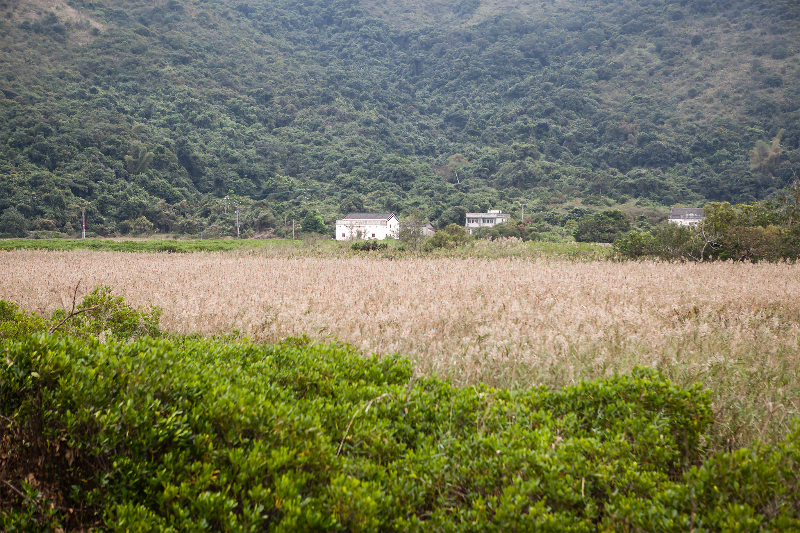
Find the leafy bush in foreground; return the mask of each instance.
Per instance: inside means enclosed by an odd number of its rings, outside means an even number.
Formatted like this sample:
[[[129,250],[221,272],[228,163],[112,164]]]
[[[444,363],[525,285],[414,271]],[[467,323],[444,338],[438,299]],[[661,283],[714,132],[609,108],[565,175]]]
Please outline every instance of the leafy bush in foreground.
[[[460,390],[438,379],[413,379],[411,365],[402,359],[366,359],[341,346],[311,346],[304,338],[269,347],[223,344],[209,341],[144,339],[133,343],[88,343],[50,336],[36,336],[4,344],[5,363],[0,364],[0,414],[4,430],[0,447],[0,468],[7,482],[0,486],[0,528],[8,531],[95,528],[113,531],[629,531],[770,530],[798,528],[800,434],[795,433],[780,447],[720,454],[703,463],[703,435],[711,420],[708,395],[698,389],[682,390],[654,371],[638,370],[631,375],[585,383],[556,392],[534,389],[517,393],[480,386]]]
[[[0,341],[7,339],[15,339],[19,340],[32,334],[47,331],[48,325],[47,321],[34,313],[29,314],[19,308],[16,304],[4,300],[0,300]]]

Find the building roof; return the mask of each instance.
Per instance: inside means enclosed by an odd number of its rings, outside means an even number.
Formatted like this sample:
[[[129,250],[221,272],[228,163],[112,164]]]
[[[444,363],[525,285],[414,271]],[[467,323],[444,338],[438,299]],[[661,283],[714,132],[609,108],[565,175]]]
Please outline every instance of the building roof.
[[[417,221],[404,221],[402,222],[405,226],[416,227],[427,227],[433,229],[433,225],[429,222]]]
[[[497,212],[487,212],[485,213],[466,213],[466,216],[469,217],[510,217],[510,214]]]
[[[683,219],[690,218],[692,219],[703,218],[703,208],[670,208],[669,219]]]
[[[392,217],[395,216],[394,213],[349,213],[341,220],[387,220]]]

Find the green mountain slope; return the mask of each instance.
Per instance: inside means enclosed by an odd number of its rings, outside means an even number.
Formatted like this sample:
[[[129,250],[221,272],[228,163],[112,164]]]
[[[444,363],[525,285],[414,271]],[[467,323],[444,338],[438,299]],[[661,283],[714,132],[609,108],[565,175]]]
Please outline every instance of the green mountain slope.
[[[792,181],[800,164],[800,91],[797,54],[800,6],[796,0],[688,0],[684,1],[564,0],[537,2],[494,0],[379,1],[375,0],[293,1],[106,0],[89,1],[0,0],[0,207],[8,230],[14,218],[27,229],[74,231],[85,208],[91,230],[103,234],[125,233],[150,222],[160,231],[197,232],[210,226],[222,234],[236,233],[232,211],[218,199],[230,194],[243,203],[240,223],[249,231],[263,231],[317,208],[328,222],[348,210],[373,209],[415,212],[442,225],[463,220],[463,212],[526,203],[532,215],[577,202],[601,206],[638,198],[665,205],[720,200],[740,202],[763,198]]]

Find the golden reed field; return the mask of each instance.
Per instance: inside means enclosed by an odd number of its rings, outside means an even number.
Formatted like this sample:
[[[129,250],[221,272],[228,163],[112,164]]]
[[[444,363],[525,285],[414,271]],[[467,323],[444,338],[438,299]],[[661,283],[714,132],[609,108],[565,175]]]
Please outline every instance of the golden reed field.
[[[547,259],[412,258],[392,260],[376,257],[270,257],[253,252],[162,254],[73,251],[67,252],[15,251],[0,253],[0,298],[15,302],[26,310],[48,315],[56,308],[69,308],[74,287],[80,281],[79,297],[97,284],[108,284],[134,305],[154,304],[164,309],[163,327],[174,333],[228,334],[234,329],[260,343],[303,334],[321,341],[335,340],[350,343],[367,354],[401,353],[412,357],[420,374],[445,375],[461,386],[479,382],[508,387],[543,385],[552,387],[629,370],[638,365],[657,367],[681,384],[699,382],[713,391],[720,433],[728,432],[732,447],[753,437],[779,435],[792,423],[800,408],[800,266],[784,264],[616,262],[606,261],[582,262]]]

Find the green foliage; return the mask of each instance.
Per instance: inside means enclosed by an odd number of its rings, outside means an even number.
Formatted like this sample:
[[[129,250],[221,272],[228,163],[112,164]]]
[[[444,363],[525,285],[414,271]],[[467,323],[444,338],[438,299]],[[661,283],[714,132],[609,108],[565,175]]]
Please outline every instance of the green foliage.
[[[125,341],[145,337],[157,337],[161,335],[160,326],[161,309],[154,306],[135,309],[126,302],[123,296],[113,296],[111,287],[98,285],[76,305],[71,309],[61,309],[54,311],[50,318],[46,320],[34,313],[29,314],[21,310],[13,303],[0,300],[0,341],[18,340],[35,333],[51,333],[57,335],[67,335],[76,339],[87,340],[105,338]]]
[[[132,232],[136,235],[150,234],[152,231],[154,226],[145,216],[141,216],[132,222],[131,227]]]
[[[213,239],[193,240],[150,240],[124,241],[89,239],[49,239],[31,240],[16,239],[0,241],[0,250],[36,249],[45,250],[73,250],[84,249],[100,251],[149,252],[179,253],[227,251],[250,248],[267,247],[278,247],[288,244],[288,241],[273,240],[275,241],[254,240],[244,241]]]
[[[323,234],[327,233],[327,228],[321,215],[315,210],[309,210],[303,219],[301,227],[304,233],[312,233]]]
[[[388,243],[376,240],[355,240],[350,246],[351,249],[355,251],[377,251],[384,250],[388,248]]]
[[[711,202],[704,207],[704,219],[695,227],[668,224],[648,232],[632,232],[614,241],[614,249],[617,257],[631,259],[647,257],[656,257],[667,260],[693,260],[698,261],[715,260],[760,261],[797,260],[800,255],[800,187],[796,186],[777,200],[750,205],[746,204],[733,206],[726,202],[719,203]]]
[[[581,219],[578,223],[576,228],[573,234],[577,242],[587,242],[610,243],[623,234],[631,230],[632,226],[631,220],[625,214],[618,210],[607,210]]]
[[[300,337],[270,348],[184,339],[97,343],[38,336],[4,344],[7,363],[0,366],[0,413],[8,430],[0,444],[5,483],[0,489],[0,527],[44,528],[183,531],[210,527],[216,530],[505,531],[530,529],[604,531],[622,527],[649,531],[722,530],[737,523],[784,530],[800,526],[796,515],[800,430],[780,445],[721,453],[704,460],[704,433],[712,422],[709,396],[697,388],[681,389],[656,372],[645,370],[549,392],[541,389],[512,392],[483,386],[459,389],[437,379],[413,379],[411,364],[398,358],[365,358],[344,347],[315,345]]]
[[[29,314],[23,311],[15,304],[4,300],[0,300],[0,341],[4,342],[14,340],[19,340],[34,333],[43,332],[47,330],[49,324],[45,320],[34,313]]]
[[[22,237],[28,229],[75,235],[85,207],[89,232],[104,236],[126,235],[143,216],[161,233],[236,235],[230,213],[214,206],[228,193],[243,197],[241,231],[284,236],[287,216],[302,217],[309,209],[319,211],[327,225],[347,211],[394,211],[402,216],[415,212],[440,228],[462,221],[464,211],[494,207],[508,211],[518,200],[559,207],[577,197],[622,203],[634,197],[666,205],[712,201],[750,202],[768,197],[791,180],[797,161],[800,104],[794,55],[800,29],[788,3],[738,0],[669,3],[592,0],[583,3],[521,2],[505,10],[476,0],[398,3],[336,0],[318,3],[287,1],[209,2],[194,9],[176,2],[70,0],[82,18],[76,23],[56,14],[26,9],[27,2],[7,2],[0,39],[3,61],[0,70],[0,214],[15,208],[0,233]],[[726,65],[731,56],[755,70],[731,86]],[[780,129],[785,129],[780,157],[765,156]],[[51,221],[55,229],[35,228],[37,219]],[[758,162],[749,159],[755,146]]]
[[[774,174],[780,160],[782,153],[780,142],[781,138],[785,131],[782,128],[773,139],[771,145],[767,145],[764,141],[759,139],[756,143],[755,147],[751,150],[750,155],[751,162],[750,167],[751,171],[761,172],[770,175]]]
[[[518,238],[525,242],[539,239],[539,235],[533,226],[521,223],[515,224],[498,224],[494,226],[477,228],[472,234],[476,239],[486,239],[495,240],[503,238]]]
[[[136,309],[126,303],[124,297],[112,295],[112,288],[104,285],[98,285],[75,307],[74,311],[61,310],[55,311],[50,321],[57,324],[63,322],[62,329],[67,334],[73,337],[84,339],[98,338],[106,336],[120,340],[129,340],[147,336],[156,337],[160,335],[159,323],[162,312],[160,308],[152,306]]]
[[[5,234],[5,236],[16,237],[24,237],[27,233],[27,228],[28,224],[26,219],[23,214],[18,211],[15,207],[8,207],[0,216],[0,234]]]
[[[146,171],[151,162],[153,161],[154,153],[147,151],[146,147],[136,140],[131,145],[130,154],[125,156],[126,168],[129,174],[139,174]],[[137,133],[142,130],[134,128],[133,132]]]
[[[471,243],[472,238],[464,227],[453,223],[449,225],[444,229],[437,232],[431,237],[426,240],[423,245],[423,250],[428,251],[444,248],[453,248]]]

